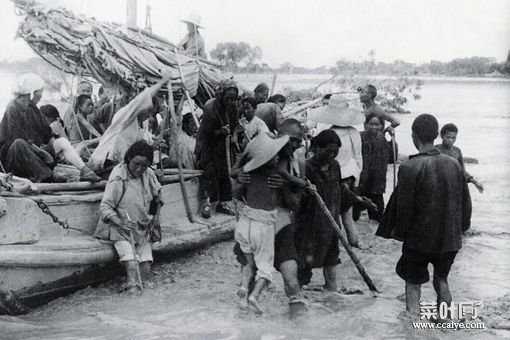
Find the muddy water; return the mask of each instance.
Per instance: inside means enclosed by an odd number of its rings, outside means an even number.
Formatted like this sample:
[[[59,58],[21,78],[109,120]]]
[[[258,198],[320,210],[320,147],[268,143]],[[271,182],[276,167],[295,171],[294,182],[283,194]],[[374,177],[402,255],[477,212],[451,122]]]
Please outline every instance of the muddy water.
[[[399,116],[403,125],[396,131],[401,153],[415,153],[410,137],[410,126],[417,113],[428,112],[436,114],[441,123],[454,122],[459,126],[460,132],[457,145],[462,148],[464,155],[478,159],[479,164],[468,164],[467,169],[484,183],[486,192],[480,195],[471,185],[473,203],[472,234],[464,239],[464,246],[458,255],[449,279],[454,301],[483,300],[484,306],[479,313],[488,328],[482,331],[413,330],[410,320],[399,317],[406,305],[396,297],[403,293],[404,284],[393,271],[402,246],[396,242],[373,237],[376,226],[364,217],[359,225],[364,249],[356,251],[366,269],[382,293],[376,298],[371,295],[344,250],[341,254],[342,264],[338,269],[339,282],[347,288],[361,288],[364,294],[335,296],[311,291],[306,292],[309,310],[305,318],[289,322],[286,313],[287,309],[281,277],[277,274],[274,283],[260,301],[266,310],[264,316],[240,313],[236,305],[235,293],[240,276],[240,269],[231,253],[233,242],[225,242],[180,258],[155,265],[156,278],[154,288],[146,290],[142,296],[116,294],[122,280],[117,279],[54,301],[21,317],[0,317],[0,338],[11,339],[210,339],[378,339],[382,338],[403,339],[413,338],[422,339],[489,339],[510,337],[510,254],[509,250],[510,232],[508,225],[510,221],[510,156],[508,152],[510,119],[510,82],[462,81],[428,81],[422,91],[423,100],[409,104],[412,114]],[[423,286],[422,301],[435,301],[435,296],[430,283]],[[317,80],[298,80],[289,78],[288,83],[293,86],[307,87],[316,84]],[[321,272],[317,270],[312,281],[317,285],[322,283]],[[391,167],[387,179],[392,182]]]

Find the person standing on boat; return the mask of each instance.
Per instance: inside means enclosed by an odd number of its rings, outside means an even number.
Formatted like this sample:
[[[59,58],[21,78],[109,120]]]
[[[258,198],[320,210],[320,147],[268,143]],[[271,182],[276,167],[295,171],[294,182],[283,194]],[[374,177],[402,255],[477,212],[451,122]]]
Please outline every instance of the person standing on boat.
[[[198,132],[196,153],[199,167],[204,170],[202,181],[202,186],[205,195],[202,207],[202,214],[205,219],[211,216],[211,204],[215,202],[219,202],[215,211],[229,215],[235,215],[234,210],[226,203],[232,200],[232,187],[229,173],[227,157],[231,157],[231,154],[227,154],[227,145],[230,141],[230,136],[237,137],[234,133],[238,127],[239,121],[236,101],[238,96],[238,88],[236,83],[232,79],[221,80],[215,98],[208,100],[204,107],[201,125]],[[236,140],[232,140],[232,144],[236,144]]]
[[[15,99],[8,104],[0,125],[0,159],[5,170],[17,176],[24,177],[36,182],[49,181],[67,181],[63,177],[53,172],[53,168],[55,164],[55,159],[63,158],[80,170],[80,180],[96,182],[101,180],[82,160],[76,151],[65,137],[54,136],[50,126],[36,105],[41,99],[45,83],[41,77],[31,72],[20,77],[14,92]]]
[[[371,114],[374,114],[389,122],[392,128],[396,128],[400,125],[400,121],[396,118],[386,112],[379,104],[375,103],[375,99],[377,96],[377,88],[370,84],[369,84],[364,87],[359,87],[357,90],[359,94],[360,101],[363,105],[365,117]],[[384,124],[381,129],[381,133],[385,129]]]
[[[161,197],[161,186],[154,172],[150,167],[153,161],[153,148],[142,140],[135,143],[128,148],[123,162],[114,167],[110,176],[100,205],[101,219],[96,229],[95,237],[112,241],[120,261],[126,269],[127,277],[125,289],[130,290],[136,289],[138,264],[142,280],[150,279],[150,267],[153,260],[150,238],[150,228],[160,226],[159,206],[163,204]],[[133,249],[129,239],[133,236],[135,249]]]
[[[187,28],[188,32],[182,41],[178,45],[179,48],[184,51],[184,53],[190,56],[198,57],[206,59],[207,57],[205,50],[205,45],[203,37],[200,35],[199,28],[205,28],[200,25],[201,21],[201,17],[195,13],[191,13],[188,19],[180,20],[187,24]]]

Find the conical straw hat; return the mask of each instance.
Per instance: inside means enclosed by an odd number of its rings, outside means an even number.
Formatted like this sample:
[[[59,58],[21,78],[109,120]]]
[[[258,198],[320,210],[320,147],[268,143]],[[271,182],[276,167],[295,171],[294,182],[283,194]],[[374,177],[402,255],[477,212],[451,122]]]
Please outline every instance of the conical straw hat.
[[[276,139],[271,138],[265,133],[260,133],[249,142],[244,152],[249,160],[243,167],[243,172],[249,172],[254,170],[260,167],[276,156],[281,149],[286,145],[289,140],[289,136],[286,135]]]
[[[201,16],[195,13],[191,13],[187,19],[182,19],[181,21],[185,23],[189,23],[194,25],[200,28],[206,28],[200,25],[201,21]]]
[[[331,124],[336,126],[345,127],[357,125],[363,123],[365,119],[365,117],[360,110],[355,107],[346,97],[339,95],[331,97],[328,105],[318,108],[310,110],[308,115],[308,119],[321,123],[327,124]]]

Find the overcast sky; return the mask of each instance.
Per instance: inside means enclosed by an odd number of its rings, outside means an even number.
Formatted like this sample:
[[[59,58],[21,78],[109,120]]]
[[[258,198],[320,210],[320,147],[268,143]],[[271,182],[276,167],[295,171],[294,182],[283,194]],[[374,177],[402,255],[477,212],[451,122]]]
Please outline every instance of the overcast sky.
[[[510,46],[510,0],[306,0],[138,0],[138,26],[145,27],[145,6],[149,3],[153,7],[152,18],[153,32],[176,42],[186,33],[186,26],[178,20],[194,12],[201,15],[207,54],[218,42],[243,41],[262,47],[264,61],[274,68],[287,61],[297,66],[310,67],[333,64],[341,58],[359,61],[368,59],[368,51],[375,50],[375,60],[389,62],[398,59],[419,63],[434,60],[447,61],[459,57],[481,56],[494,57],[499,61],[505,60]],[[25,59],[34,55],[22,39],[13,39],[21,17],[15,15],[13,2],[6,0],[0,0],[0,33],[0,59]],[[125,22],[126,14],[125,0],[41,0],[52,5],[61,5],[77,13],[82,13],[104,21]]]

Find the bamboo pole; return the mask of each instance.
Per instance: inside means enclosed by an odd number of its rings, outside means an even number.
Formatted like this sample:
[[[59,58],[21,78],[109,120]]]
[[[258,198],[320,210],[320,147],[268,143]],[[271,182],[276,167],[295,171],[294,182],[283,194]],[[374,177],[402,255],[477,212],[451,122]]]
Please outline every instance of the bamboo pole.
[[[183,74],[181,65],[179,59],[179,54],[177,48],[174,49],[174,50],[176,57],[176,59],[180,76],[182,84],[191,112],[197,128],[199,128],[200,124],[196,115],[190,95],[186,85],[185,79]]]
[[[173,132],[171,135],[174,142],[173,144],[176,149],[176,157],[178,168],[179,175],[178,176],[184,203],[187,216],[189,221],[192,223],[194,222],[193,215],[189,202],[186,188],[184,182],[184,177],[183,173],[181,156],[180,151],[180,146],[178,140],[179,133],[184,133],[181,131],[182,123],[182,117],[181,115],[182,107],[177,114],[175,110],[171,78],[168,83],[168,103],[170,115],[175,123],[172,126]]]
[[[310,190],[311,194],[318,206],[325,215],[330,222],[330,226],[334,229],[338,236],[340,241],[344,247],[370,290],[375,292],[379,292],[375,285],[369,276],[366,272],[363,266],[358,258],[352,249],[346,237],[343,233],[324,202],[321,197],[316,190]]]
[[[321,97],[320,97],[305,104],[292,109],[282,113],[283,117],[286,118],[287,118],[296,114],[300,112],[321,102],[322,102],[323,98]]]
[[[277,72],[275,72],[273,76],[271,88],[269,95],[270,96],[272,96],[274,93],[276,83],[277,79]]]
[[[395,190],[397,183],[396,164],[397,164],[396,145],[396,136],[394,131],[391,136],[392,149],[393,163],[393,189]]]
[[[79,182],[57,183],[34,183],[33,185],[35,190],[39,192],[69,191],[99,190],[103,190],[108,182],[104,180],[99,182],[94,183],[88,182]],[[175,183],[180,180],[180,176],[173,174],[164,176],[160,180],[162,184],[166,184]],[[186,180],[202,176],[201,173],[191,173],[187,174],[183,174],[183,180]]]

